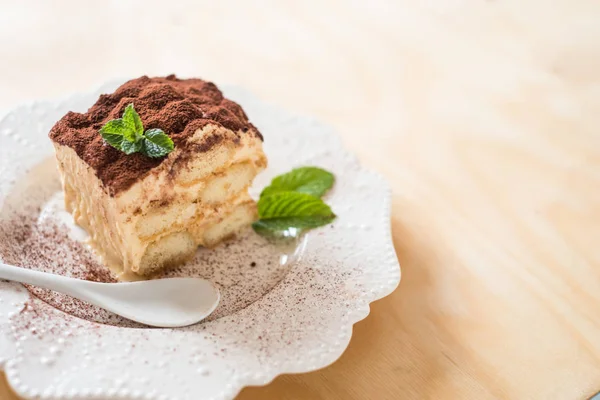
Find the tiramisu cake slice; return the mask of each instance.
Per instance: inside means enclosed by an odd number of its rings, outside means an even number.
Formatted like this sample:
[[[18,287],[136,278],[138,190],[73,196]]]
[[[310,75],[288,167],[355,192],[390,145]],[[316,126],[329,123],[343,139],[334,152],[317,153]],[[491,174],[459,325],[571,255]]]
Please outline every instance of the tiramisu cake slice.
[[[109,263],[121,265],[124,272],[148,275],[162,268],[179,265],[192,257],[198,246],[210,247],[233,235],[256,220],[256,207],[247,190],[256,175],[266,167],[267,161],[262,149],[262,137],[239,105],[225,98],[214,84],[198,79],[179,79],[172,75],[164,78],[143,77],[126,82],[113,93],[101,95],[95,104],[84,114],[69,112],[54,125],[49,135],[54,144],[65,196],[66,208],[89,234],[95,248]]]

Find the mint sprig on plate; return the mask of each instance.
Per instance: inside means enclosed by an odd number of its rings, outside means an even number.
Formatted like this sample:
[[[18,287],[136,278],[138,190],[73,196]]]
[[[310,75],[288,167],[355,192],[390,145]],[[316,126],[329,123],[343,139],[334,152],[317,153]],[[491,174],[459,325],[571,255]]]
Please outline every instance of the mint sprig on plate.
[[[334,174],[317,167],[303,167],[298,168],[274,178],[270,185],[263,190],[261,194],[261,198],[275,193],[292,191],[310,194],[317,197],[323,196],[332,186],[334,182]]]
[[[272,180],[271,184],[262,191],[258,203],[258,213],[260,219],[253,224],[254,231],[264,236],[279,237],[295,237],[305,231],[328,224],[334,220],[336,216],[329,206],[323,202],[321,198],[334,184],[335,179],[333,174],[320,168],[308,166],[295,169],[287,173],[278,176]]]
[[[139,152],[149,157],[154,158],[162,157],[171,152],[174,148],[174,144],[171,138],[160,129],[149,129],[144,132],[144,128],[141,120],[132,103],[125,108],[122,118],[108,121],[99,131],[101,135],[108,144],[128,155]]]

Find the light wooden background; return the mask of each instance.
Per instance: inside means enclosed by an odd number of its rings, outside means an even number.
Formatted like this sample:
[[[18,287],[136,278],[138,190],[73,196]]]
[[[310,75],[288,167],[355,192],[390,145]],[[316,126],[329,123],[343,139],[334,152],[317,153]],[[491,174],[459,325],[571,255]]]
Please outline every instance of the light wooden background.
[[[585,399],[600,389],[600,2],[579,0],[313,1],[273,1],[267,2],[158,2],[0,1],[0,108],[7,108],[25,100],[58,96],[90,88],[110,78],[175,72],[245,86],[263,98],[297,112],[312,114],[335,126],[364,164],[384,173],[393,187],[393,236],[404,275],[398,291],[373,305],[370,317],[356,325],[351,345],[339,361],[324,370],[302,375],[280,377],[266,387],[244,389],[239,400],[478,399]],[[0,399],[14,399],[0,383]]]

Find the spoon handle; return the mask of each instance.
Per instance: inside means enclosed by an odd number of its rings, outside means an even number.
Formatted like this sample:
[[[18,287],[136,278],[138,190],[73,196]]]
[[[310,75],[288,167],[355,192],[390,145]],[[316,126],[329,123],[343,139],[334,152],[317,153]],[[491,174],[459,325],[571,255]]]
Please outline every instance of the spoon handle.
[[[0,279],[3,279],[28,284],[63,293],[76,297],[79,292],[77,289],[77,284],[85,283],[85,281],[53,274],[33,270],[0,263]]]

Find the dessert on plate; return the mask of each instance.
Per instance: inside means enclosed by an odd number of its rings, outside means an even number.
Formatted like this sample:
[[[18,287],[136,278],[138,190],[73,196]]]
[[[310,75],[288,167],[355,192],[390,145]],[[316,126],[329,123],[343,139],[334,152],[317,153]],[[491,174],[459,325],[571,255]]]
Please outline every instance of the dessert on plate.
[[[148,275],[161,269],[182,264],[193,256],[198,246],[212,247],[251,224],[257,217],[256,204],[248,193],[248,188],[257,174],[267,166],[267,160],[262,148],[263,137],[238,104],[225,98],[215,84],[199,79],[180,79],[172,75],[165,77],[142,77],[125,82],[114,93],[102,95],[86,113],[69,112],[56,123],[49,133],[54,145],[64,193],[66,209],[74,216],[75,221],[89,233],[93,246],[108,263],[122,266],[124,273]]]

